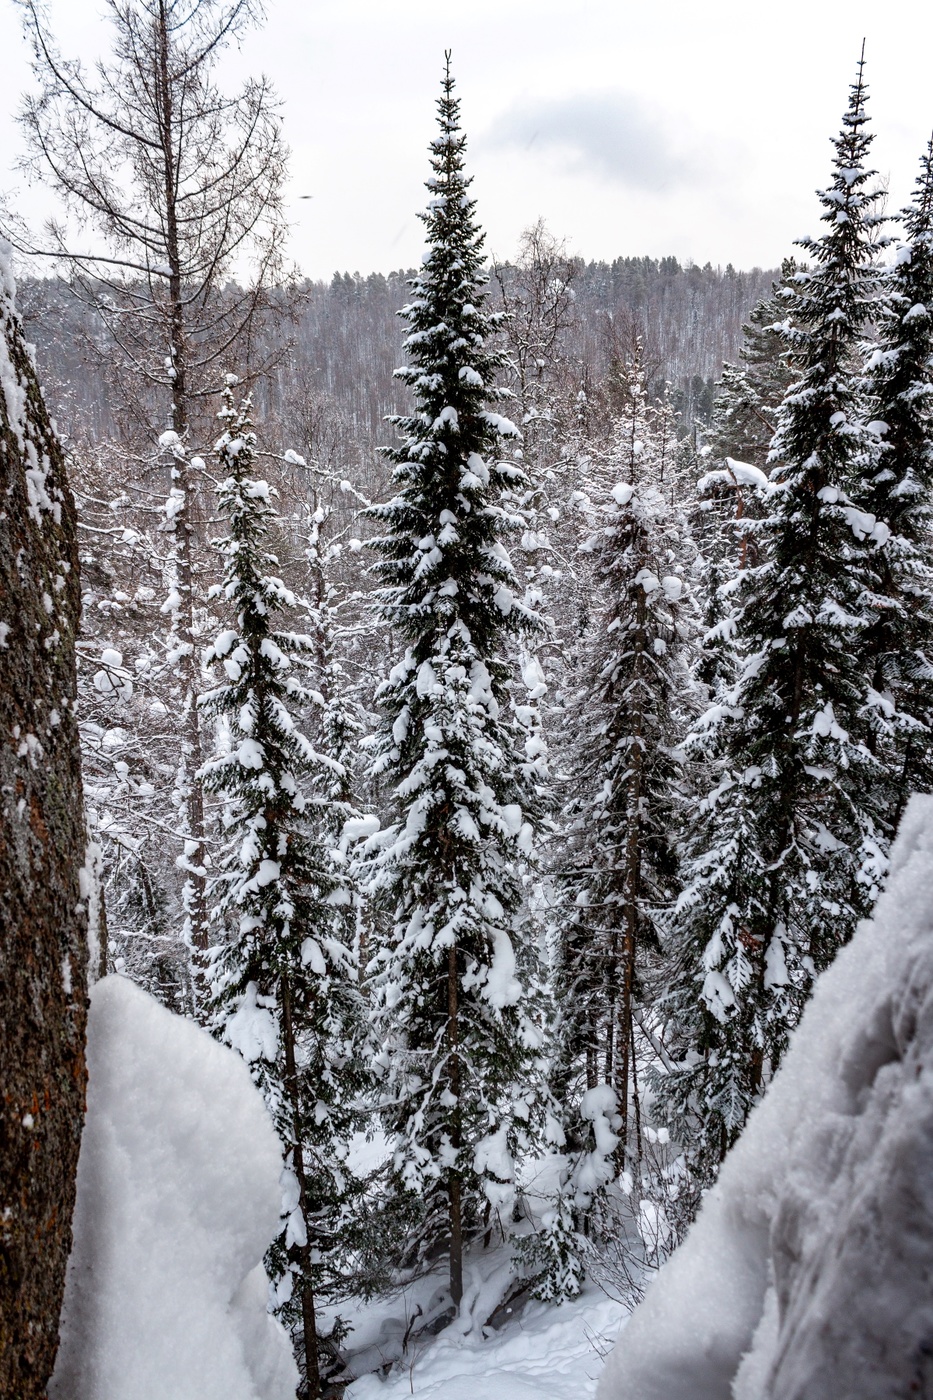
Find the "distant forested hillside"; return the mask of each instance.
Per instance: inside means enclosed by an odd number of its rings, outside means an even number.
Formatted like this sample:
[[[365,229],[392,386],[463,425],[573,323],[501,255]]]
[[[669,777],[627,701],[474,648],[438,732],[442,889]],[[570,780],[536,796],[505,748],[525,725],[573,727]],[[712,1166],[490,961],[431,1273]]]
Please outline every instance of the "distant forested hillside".
[[[642,337],[654,382],[670,381],[672,398],[685,428],[708,419],[723,362],[735,358],[742,340],[741,325],[778,273],[756,268],[748,272],[679,263],[675,257],[617,257],[612,263],[564,259],[561,269],[571,289],[571,312],[561,329],[561,358],[567,374],[588,385],[601,381],[614,358],[622,358],[634,328]],[[402,329],[396,315],[409,298],[408,282],[413,270],[379,273],[335,273],[330,283],[303,281],[274,295],[278,324],[259,333],[251,351],[256,366],[266,363],[271,350],[291,347],[265,376],[257,395],[265,412],[278,410],[300,398],[319,434],[333,433],[335,422],[350,432],[358,452],[385,441],[384,415],[403,409],[406,390],[392,375],[401,360]],[[77,301],[64,283],[54,280],[23,280],[19,288],[26,330],[37,348],[40,371],[61,430],[66,436],[96,443],[126,435],[127,419],[118,377],[90,372],[107,353],[108,338],[96,315]],[[514,264],[497,267],[492,288],[501,296],[521,273]],[[164,411],[164,394],[156,396]]]

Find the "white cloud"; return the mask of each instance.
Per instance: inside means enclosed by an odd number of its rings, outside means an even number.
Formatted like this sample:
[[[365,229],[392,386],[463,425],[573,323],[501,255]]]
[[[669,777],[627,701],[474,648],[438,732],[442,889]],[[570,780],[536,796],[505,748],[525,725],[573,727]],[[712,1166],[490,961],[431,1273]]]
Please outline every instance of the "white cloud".
[[[644,191],[662,191],[674,186],[710,180],[710,162],[681,144],[639,98],[622,92],[589,92],[554,98],[532,99],[513,105],[498,117],[486,134],[483,145],[520,147],[527,151],[554,149],[565,155],[573,173],[591,172]]]

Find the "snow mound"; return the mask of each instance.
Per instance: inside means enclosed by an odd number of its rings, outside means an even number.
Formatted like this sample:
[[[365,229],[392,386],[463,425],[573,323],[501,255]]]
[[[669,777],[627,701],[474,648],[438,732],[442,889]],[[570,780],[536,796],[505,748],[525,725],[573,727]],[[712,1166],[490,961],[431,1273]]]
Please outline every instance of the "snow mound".
[[[913,797],[894,845],[888,891],[818,983],[780,1071],[729,1157],[686,1240],[658,1276],[610,1357],[599,1390],[600,1400],[805,1400],[879,1400],[933,1392],[933,1173],[933,797]]]
[[[281,1154],[271,1122],[243,1061],[196,1025],[172,1014],[127,979],[111,975],[93,987],[88,1032],[88,1111],[79,1160],[73,1248],[68,1271],[59,1356],[49,1394],[55,1400],[293,1400],[298,1377],[285,1331],[266,1313],[267,1283],[261,1260],[279,1225]]]

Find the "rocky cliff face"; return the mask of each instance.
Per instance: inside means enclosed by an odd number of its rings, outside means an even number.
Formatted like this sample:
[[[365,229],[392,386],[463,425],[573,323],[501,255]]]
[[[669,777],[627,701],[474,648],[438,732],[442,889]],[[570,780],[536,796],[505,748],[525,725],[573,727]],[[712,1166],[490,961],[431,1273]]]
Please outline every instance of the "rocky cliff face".
[[[88,968],[95,937],[88,877],[79,749],[75,715],[75,642],[80,606],[74,503],[67,486],[62,455],[14,309],[14,290],[5,249],[0,245],[0,1396],[24,1400],[44,1396],[55,1357],[75,1194],[75,1178],[84,1112]]]

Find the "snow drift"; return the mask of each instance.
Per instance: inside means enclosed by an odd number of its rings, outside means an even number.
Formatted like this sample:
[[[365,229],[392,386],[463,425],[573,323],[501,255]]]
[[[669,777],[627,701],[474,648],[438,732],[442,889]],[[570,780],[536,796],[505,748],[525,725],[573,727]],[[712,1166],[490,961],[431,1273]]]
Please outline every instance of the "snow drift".
[[[241,1059],[194,1024],[170,1013],[128,980],[111,975],[92,990],[88,1043],[88,1114],[79,1158],[73,1252],[69,1263],[59,1355],[49,1394],[56,1400],[293,1400],[298,1377],[285,1332],[266,1312],[267,1284],[261,1258],[279,1227],[281,1155],[271,1121]]]
[[[599,1400],[860,1400],[893,1400],[911,1394],[933,1394],[933,980],[933,797],[913,798],[894,846],[889,884],[874,913],[820,980],[777,1077],[726,1162],[685,1242],[666,1265],[621,1335],[600,1382]]]

